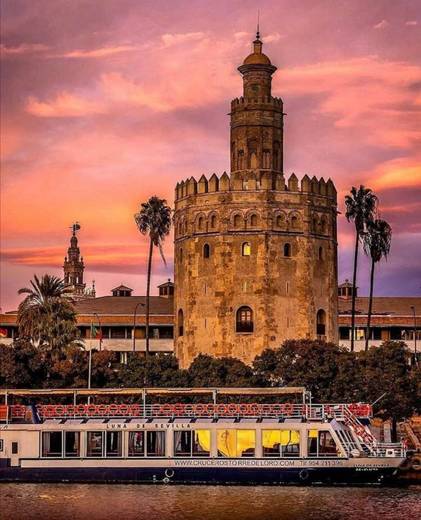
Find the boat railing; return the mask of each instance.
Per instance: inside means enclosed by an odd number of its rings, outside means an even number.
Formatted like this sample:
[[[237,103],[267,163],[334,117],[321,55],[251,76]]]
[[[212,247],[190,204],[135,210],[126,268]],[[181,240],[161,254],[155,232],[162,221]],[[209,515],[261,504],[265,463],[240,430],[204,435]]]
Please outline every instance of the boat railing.
[[[258,418],[289,419],[317,421],[324,421],[334,419],[347,422],[355,422],[354,418],[371,418],[372,410],[370,405],[361,403],[347,404],[308,404],[286,403],[156,403],[108,404],[91,404],[70,405],[64,404],[40,404],[31,407],[24,405],[11,405],[2,413],[3,420],[24,420],[30,418],[30,414],[35,412],[40,420],[44,420],[52,418],[62,419],[71,418],[102,418],[106,419],[125,418],[145,418],[160,417],[164,418],[179,417],[197,418],[206,417],[243,417]]]

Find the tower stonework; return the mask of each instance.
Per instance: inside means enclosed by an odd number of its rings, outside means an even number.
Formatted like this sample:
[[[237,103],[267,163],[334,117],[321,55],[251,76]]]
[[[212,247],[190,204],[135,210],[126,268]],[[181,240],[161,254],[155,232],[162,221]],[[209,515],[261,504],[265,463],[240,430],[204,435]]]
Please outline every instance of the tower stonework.
[[[231,172],[198,179],[190,178],[177,184],[175,192],[175,350],[182,366],[188,366],[199,353],[217,356],[233,356],[249,363],[267,347],[279,347],[284,340],[296,338],[321,338],[331,341],[337,340],[337,236],[336,232],[337,198],[333,181],[304,176],[300,182],[294,173],[286,181],[283,172],[283,100],[271,96],[271,78],[276,69],[262,52],[262,43],[257,35],[253,51],[238,69],[243,77],[244,91],[242,97],[233,100],[231,104]]]

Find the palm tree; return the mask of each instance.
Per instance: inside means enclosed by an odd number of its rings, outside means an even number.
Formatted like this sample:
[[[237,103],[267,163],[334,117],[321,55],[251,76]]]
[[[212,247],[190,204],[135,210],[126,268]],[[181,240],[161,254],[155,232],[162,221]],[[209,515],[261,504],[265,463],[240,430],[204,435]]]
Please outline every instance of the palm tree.
[[[392,234],[391,226],[384,220],[380,219],[376,219],[368,224],[367,232],[364,236],[363,244],[365,253],[371,258],[370,289],[368,313],[366,334],[365,341],[365,351],[369,350],[368,349],[372,310],[373,292],[374,276],[375,264],[380,261],[383,257],[386,258],[390,251]]]
[[[348,222],[354,222],[356,232],[355,241],[353,275],[353,282],[351,328],[351,351],[354,351],[355,331],[355,311],[356,289],[356,281],[359,243],[367,229],[368,223],[374,220],[377,204],[377,197],[370,189],[360,185],[359,189],[352,187],[350,194],[345,196],[346,216]]]
[[[166,263],[162,248],[162,244],[165,238],[169,233],[171,226],[171,209],[167,204],[166,200],[158,198],[157,196],[152,196],[148,201],[141,204],[139,212],[134,216],[136,224],[141,234],[145,235],[149,235],[149,244],[148,263],[147,280],[146,303],[146,346],[145,351],[147,356],[149,353],[149,329],[150,307],[150,287],[153,247],[157,246],[165,265]]]
[[[67,346],[78,338],[78,331],[76,325],[76,313],[72,303],[69,299],[64,298],[66,287],[64,281],[54,276],[46,274],[39,279],[35,274],[30,283],[30,287],[21,288],[17,293],[22,294],[27,294],[26,298],[19,304],[17,320],[20,337],[29,337],[33,343],[40,347],[49,347],[50,350],[55,351]]]

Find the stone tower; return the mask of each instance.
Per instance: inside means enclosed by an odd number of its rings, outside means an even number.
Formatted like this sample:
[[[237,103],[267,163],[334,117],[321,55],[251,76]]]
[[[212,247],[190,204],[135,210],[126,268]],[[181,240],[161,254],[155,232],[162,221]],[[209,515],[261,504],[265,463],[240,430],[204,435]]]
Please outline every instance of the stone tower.
[[[66,257],[65,257],[63,266],[64,272],[64,280],[67,287],[66,295],[67,295],[75,299],[95,296],[92,291],[88,294],[85,289],[86,285],[83,280],[84,276],[84,266],[83,257],[80,256],[80,250],[78,246],[78,240],[76,234],[80,227],[78,223],[72,225],[72,235],[70,241],[70,246]]]
[[[304,175],[300,182],[293,172],[285,182],[283,168],[283,102],[271,95],[271,79],[276,68],[262,51],[262,43],[258,33],[251,53],[238,69],[243,78],[243,96],[231,101],[231,172],[208,178],[202,175],[198,181],[192,177],[177,184],[175,194],[175,347],[182,366],[188,366],[199,353],[221,356],[234,356],[248,363],[267,347],[278,347],[287,338],[321,338],[333,341],[337,339],[337,248],[336,225],[337,211],[336,192],[333,182]]]

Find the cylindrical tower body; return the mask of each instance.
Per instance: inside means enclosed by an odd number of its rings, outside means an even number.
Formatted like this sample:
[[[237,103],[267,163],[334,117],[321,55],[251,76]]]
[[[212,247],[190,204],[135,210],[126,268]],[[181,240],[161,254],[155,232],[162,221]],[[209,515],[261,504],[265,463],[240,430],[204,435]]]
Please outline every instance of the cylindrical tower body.
[[[176,186],[175,206],[175,349],[182,366],[188,366],[199,353],[217,356],[233,356],[249,363],[267,347],[279,347],[285,339],[318,337],[333,341],[337,339],[337,291],[336,192],[332,182],[304,176],[300,184],[293,173],[286,184],[282,171],[283,115],[281,99],[271,98],[271,76],[276,69],[261,51],[261,43],[258,38],[254,43],[254,51],[239,69],[244,78],[244,96],[233,101],[231,107],[231,174],[183,181]]]

